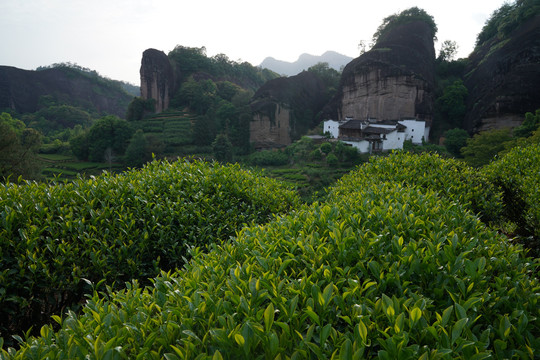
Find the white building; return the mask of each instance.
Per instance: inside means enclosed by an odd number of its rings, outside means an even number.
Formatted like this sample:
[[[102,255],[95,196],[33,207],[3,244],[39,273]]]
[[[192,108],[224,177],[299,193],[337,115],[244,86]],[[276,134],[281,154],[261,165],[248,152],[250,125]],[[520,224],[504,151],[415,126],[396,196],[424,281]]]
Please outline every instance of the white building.
[[[323,129],[325,133],[329,133],[332,137],[340,140],[357,148],[362,153],[399,149],[403,149],[403,144],[405,140],[410,140],[415,144],[421,144],[423,140],[428,138],[429,132],[429,127],[426,127],[425,121],[420,121],[415,119],[391,120],[377,122],[375,119],[363,120],[355,120],[347,118],[342,121],[328,120],[323,123]]]

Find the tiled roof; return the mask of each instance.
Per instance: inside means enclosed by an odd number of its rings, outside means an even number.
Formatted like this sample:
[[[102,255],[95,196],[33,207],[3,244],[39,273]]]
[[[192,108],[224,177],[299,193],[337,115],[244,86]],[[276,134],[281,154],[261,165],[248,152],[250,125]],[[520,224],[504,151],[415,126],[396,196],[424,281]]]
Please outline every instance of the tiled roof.
[[[340,125],[339,128],[346,129],[361,129],[361,127],[364,122],[365,121],[359,120],[350,120],[345,123]]]

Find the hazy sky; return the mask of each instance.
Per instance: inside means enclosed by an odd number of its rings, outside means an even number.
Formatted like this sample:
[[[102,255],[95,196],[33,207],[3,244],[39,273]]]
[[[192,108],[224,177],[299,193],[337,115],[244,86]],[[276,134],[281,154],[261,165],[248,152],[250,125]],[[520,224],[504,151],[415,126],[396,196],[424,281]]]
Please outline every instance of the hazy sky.
[[[459,44],[459,57],[466,57],[472,51],[476,37],[488,17],[506,1],[502,0],[377,0],[373,1],[351,0],[275,0],[269,1],[241,0],[26,0],[0,0],[0,64],[31,70],[37,67],[60,62],[71,62],[96,71],[106,77],[139,85],[139,70],[143,50],[154,47],[167,53],[177,45],[193,47],[206,47],[208,57],[223,53],[233,60],[247,61],[256,66],[268,56],[287,61],[295,61],[301,53],[319,55],[330,49],[354,58],[359,54],[358,45],[361,40],[369,41],[384,17],[417,5],[435,18],[439,30],[437,34],[439,41],[452,40]],[[436,43],[435,48],[438,53],[441,44]]]

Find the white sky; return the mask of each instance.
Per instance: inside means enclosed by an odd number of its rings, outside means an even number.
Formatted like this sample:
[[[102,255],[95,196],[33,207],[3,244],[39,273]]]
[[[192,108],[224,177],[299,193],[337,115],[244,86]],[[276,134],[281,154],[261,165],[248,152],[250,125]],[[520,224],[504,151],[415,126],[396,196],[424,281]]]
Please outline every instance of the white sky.
[[[458,57],[466,57],[472,51],[476,37],[488,17],[507,0],[376,0],[372,1],[352,0],[333,0],[325,2],[314,0],[274,0],[264,2],[252,0],[0,0],[0,64],[31,70],[37,67],[60,62],[71,62],[96,71],[102,75],[117,80],[123,80],[139,85],[139,70],[143,51],[151,47],[167,53],[177,45],[193,47],[206,47],[208,57],[221,53],[236,61],[247,61],[256,66],[267,56],[286,61],[295,61],[303,52],[318,56],[330,49],[354,58],[359,54],[358,45],[361,40],[369,41],[384,17],[417,5],[434,17],[439,30],[437,36],[440,42],[447,40],[457,41],[459,48]],[[435,48],[438,54],[440,44],[436,43]]]

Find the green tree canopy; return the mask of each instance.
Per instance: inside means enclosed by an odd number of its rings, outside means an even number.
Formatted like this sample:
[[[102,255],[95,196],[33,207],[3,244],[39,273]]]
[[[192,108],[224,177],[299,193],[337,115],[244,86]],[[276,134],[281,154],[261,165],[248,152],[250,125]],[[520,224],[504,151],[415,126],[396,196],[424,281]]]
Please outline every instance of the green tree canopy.
[[[517,0],[513,3],[505,3],[498,9],[494,11],[485,23],[480,33],[477,35],[476,46],[477,47],[482,45],[491,39],[496,38],[502,40],[507,37],[510,32],[529,19],[534,16],[540,14],[540,2],[537,0]]]
[[[214,156],[219,162],[232,162],[232,145],[227,135],[223,134],[219,134],[214,141],[212,145]]]
[[[144,116],[145,112],[151,112],[155,111],[155,99],[150,99],[146,100],[141,97],[134,97],[130,103],[127,110],[126,117],[126,121],[132,121],[141,120]]]
[[[540,125],[540,109],[537,109],[535,113],[529,112],[525,113],[525,119],[522,124],[518,127],[514,129],[513,134],[516,137],[522,138],[526,138],[532,135],[532,133],[538,129]]]
[[[133,133],[133,130],[128,122],[115,116],[109,115],[97,120],[89,130],[87,135],[88,155],[88,159],[91,161],[101,162],[105,160],[105,154],[109,152],[109,156],[119,156],[123,155],[127,147]]]
[[[151,160],[151,156],[148,151],[148,143],[144,135],[143,131],[139,128],[134,134],[130,140],[129,144],[126,149],[125,156],[125,162],[127,166],[132,167],[140,167],[146,163],[147,161]]]
[[[436,111],[440,119],[439,121],[445,123],[449,128],[461,127],[466,111],[465,101],[469,91],[467,89],[461,80],[456,80],[453,84],[446,87],[443,91],[443,95],[436,100]]]
[[[373,36],[373,41],[374,45],[378,41],[384,38],[384,37],[390,30],[399,25],[419,20],[428,23],[431,28],[432,32],[432,37],[435,38],[438,30],[437,26],[434,20],[433,16],[429,15],[426,11],[417,7],[412,7],[399,13],[393,14],[384,18],[382,23],[377,29]]]
[[[448,152],[454,156],[454,157],[459,158],[463,157],[461,153],[461,149],[467,145],[467,139],[469,139],[469,135],[467,131],[463,129],[459,128],[455,128],[445,132],[444,137],[445,137],[444,144]]]
[[[438,61],[453,61],[457,53],[458,48],[459,48],[456,42],[454,41],[449,40],[445,40],[441,45],[441,46],[438,57],[437,58]]]
[[[0,178],[16,177],[21,176],[26,179],[37,179],[40,175],[41,166],[37,158],[37,153],[41,143],[41,133],[31,128],[26,128],[23,122],[14,118],[9,113],[2,113],[0,116]]]
[[[483,132],[475,135],[467,140],[467,145],[461,149],[461,152],[464,157],[466,162],[475,167],[479,167],[487,164],[498,154],[506,148],[505,144],[512,140],[511,131],[510,129],[498,129]]]

